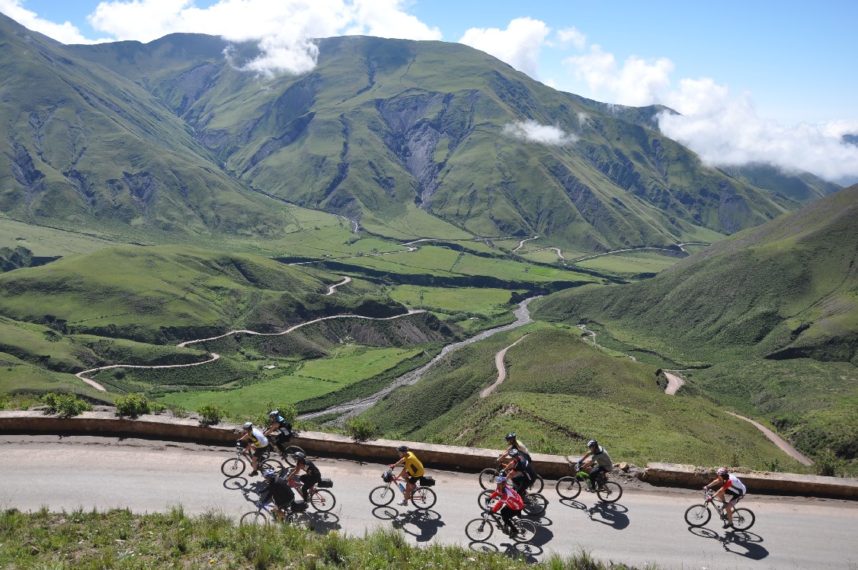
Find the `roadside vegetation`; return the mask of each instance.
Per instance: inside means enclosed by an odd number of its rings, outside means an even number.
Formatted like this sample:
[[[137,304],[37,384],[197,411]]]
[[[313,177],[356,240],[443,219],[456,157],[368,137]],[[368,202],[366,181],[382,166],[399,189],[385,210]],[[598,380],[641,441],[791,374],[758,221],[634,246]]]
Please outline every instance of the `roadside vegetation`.
[[[568,558],[552,557],[542,563],[533,563],[514,554],[483,553],[456,546],[411,546],[401,532],[376,530],[362,538],[347,537],[335,531],[326,534],[280,525],[262,527],[237,525],[226,517],[214,513],[190,518],[178,508],[169,513],[134,515],[126,510],[113,510],[102,513],[92,512],[50,513],[45,510],[29,514],[7,509],[0,514],[0,567],[22,569],[32,568],[117,569],[180,568],[252,569],[259,570],[283,568],[313,569],[330,568],[478,568],[504,570],[535,568],[579,570],[625,569],[624,565],[606,565],[583,553]]]

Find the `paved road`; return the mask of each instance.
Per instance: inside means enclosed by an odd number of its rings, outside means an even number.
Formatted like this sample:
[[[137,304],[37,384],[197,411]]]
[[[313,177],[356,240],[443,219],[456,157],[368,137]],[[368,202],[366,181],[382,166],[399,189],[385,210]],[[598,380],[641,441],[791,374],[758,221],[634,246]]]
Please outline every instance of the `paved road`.
[[[562,505],[551,487],[545,494],[551,502],[530,555],[542,560],[552,553],[571,554],[583,548],[597,558],[641,566],[654,562],[659,568],[716,569],[858,568],[857,504],[843,501],[753,496],[745,504],[757,513],[758,521],[748,534],[731,538],[712,521],[707,528],[691,532],[681,518],[686,507],[700,498],[696,492],[643,488],[628,488],[615,509],[594,508],[596,501],[589,493]],[[226,488],[218,467],[230,454],[229,450],[193,445],[107,438],[36,436],[0,436],[0,508],[38,509],[43,505],[55,510],[127,507],[136,512],[163,511],[180,504],[189,515],[215,510],[236,518],[251,508],[240,491]],[[440,501],[427,516],[420,517],[401,507],[374,509],[367,499],[370,489],[379,484],[383,465],[324,459],[317,462],[325,475],[334,479],[338,503],[329,519],[319,519],[319,531],[337,528],[359,537],[366,529],[399,527],[413,544],[456,543],[469,546],[463,530],[466,522],[478,514],[475,498],[479,490],[475,475],[434,471]],[[486,545],[475,544],[470,547],[507,549],[497,532]]]

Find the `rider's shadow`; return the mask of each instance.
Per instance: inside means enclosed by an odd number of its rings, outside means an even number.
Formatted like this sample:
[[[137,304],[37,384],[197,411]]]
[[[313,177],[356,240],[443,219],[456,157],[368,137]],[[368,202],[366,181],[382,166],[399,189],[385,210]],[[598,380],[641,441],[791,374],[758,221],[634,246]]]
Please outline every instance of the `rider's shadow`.
[[[226,478],[222,486],[226,489],[231,490],[239,490],[243,489],[248,485],[249,481],[244,477],[239,476],[239,477]]]
[[[440,528],[445,525],[439,513],[432,510],[414,510],[412,511],[407,511],[396,517],[392,521],[392,525],[406,533],[414,536],[417,542],[426,542],[432,539],[437,533]],[[420,532],[414,532],[414,527]]]
[[[512,558],[524,561],[531,564],[538,562],[537,557],[543,554],[544,550],[539,546],[532,543],[524,543],[506,542],[501,544],[504,554]]]
[[[535,534],[528,544],[534,547],[538,548],[546,544],[554,538],[554,534],[547,526],[537,525]]]
[[[332,531],[339,530],[341,529],[340,520],[336,514],[329,512],[307,512],[311,522],[311,527],[313,531],[319,534],[326,534]]]
[[[627,515],[628,508],[623,505],[616,503],[598,503],[587,510],[591,520],[611,527],[617,530],[623,530],[629,526],[630,521]]]
[[[757,534],[746,531],[727,530],[722,538],[717,532],[710,529],[701,527],[689,527],[689,532],[700,537],[714,539],[720,541],[725,551],[754,560],[761,560],[765,558],[769,555],[769,551],[761,545],[763,538]]]
[[[580,510],[584,511],[588,510],[587,506],[583,503],[580,502],[573,499],[565,499],[565,498],[558,501],[563,505],[571,508]]]

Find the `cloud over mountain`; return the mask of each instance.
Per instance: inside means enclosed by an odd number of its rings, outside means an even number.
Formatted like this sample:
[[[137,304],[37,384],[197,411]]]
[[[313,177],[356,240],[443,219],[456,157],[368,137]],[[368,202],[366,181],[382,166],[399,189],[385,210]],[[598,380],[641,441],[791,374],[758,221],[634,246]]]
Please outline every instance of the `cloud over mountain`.
[[[567,144],[571,144],[578,140],[578,137],[573,134],[565,132],[560,128],[556,126],[544,125],[532,120],[528,120],[506,124],[503,129],[503,133],[509,136],[525,141],[554,146],[561,146]]]

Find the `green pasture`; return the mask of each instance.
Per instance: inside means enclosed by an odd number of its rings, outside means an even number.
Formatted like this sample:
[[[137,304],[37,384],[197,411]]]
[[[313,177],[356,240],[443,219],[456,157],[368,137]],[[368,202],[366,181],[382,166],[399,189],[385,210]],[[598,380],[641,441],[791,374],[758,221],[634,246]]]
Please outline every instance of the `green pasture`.
[[[37,256],[64,256],[83,253],[89,253],[107,247],[117,245],[110,236],[98,234],[91,230],[84,232],[76,232],[25,223],[10,219],[0,214],[0,247],[8,247],[12,249],[19,246],[27,248]]]
[[[509,304],[511,291],[502,289],[482,288],[452,288],[430,287],[410,285],[399,285],[390,290],[391,298],[411,308],[421,308],[449,314],[458,313],[472,313],[489,316],[508,312],[511,308]]]
[[[277,369],[269,370],[255,383],[226,391],[207,390],[169,393],[161,397],[162,402],[171,405],[177,405],[187,409],[197,409],[204,404],[213,404],[221,407],[231,415],[245,417],[259,413],[260,407],[271,401],[297,403],[307,399],[316,398],[378,375],[402,362],[423,352],[423,348],[370,348],[347,344],[329,357],[303,362],[285,374]]]
[[[675,256],[667,255],[653,251],[645,251],[638,252],[626,252],[621,254],[607,255],[576,263],[575,266],[596,271],[622,276],[634,275],[641,273],[657,273],[677,263],[682,258]]]

